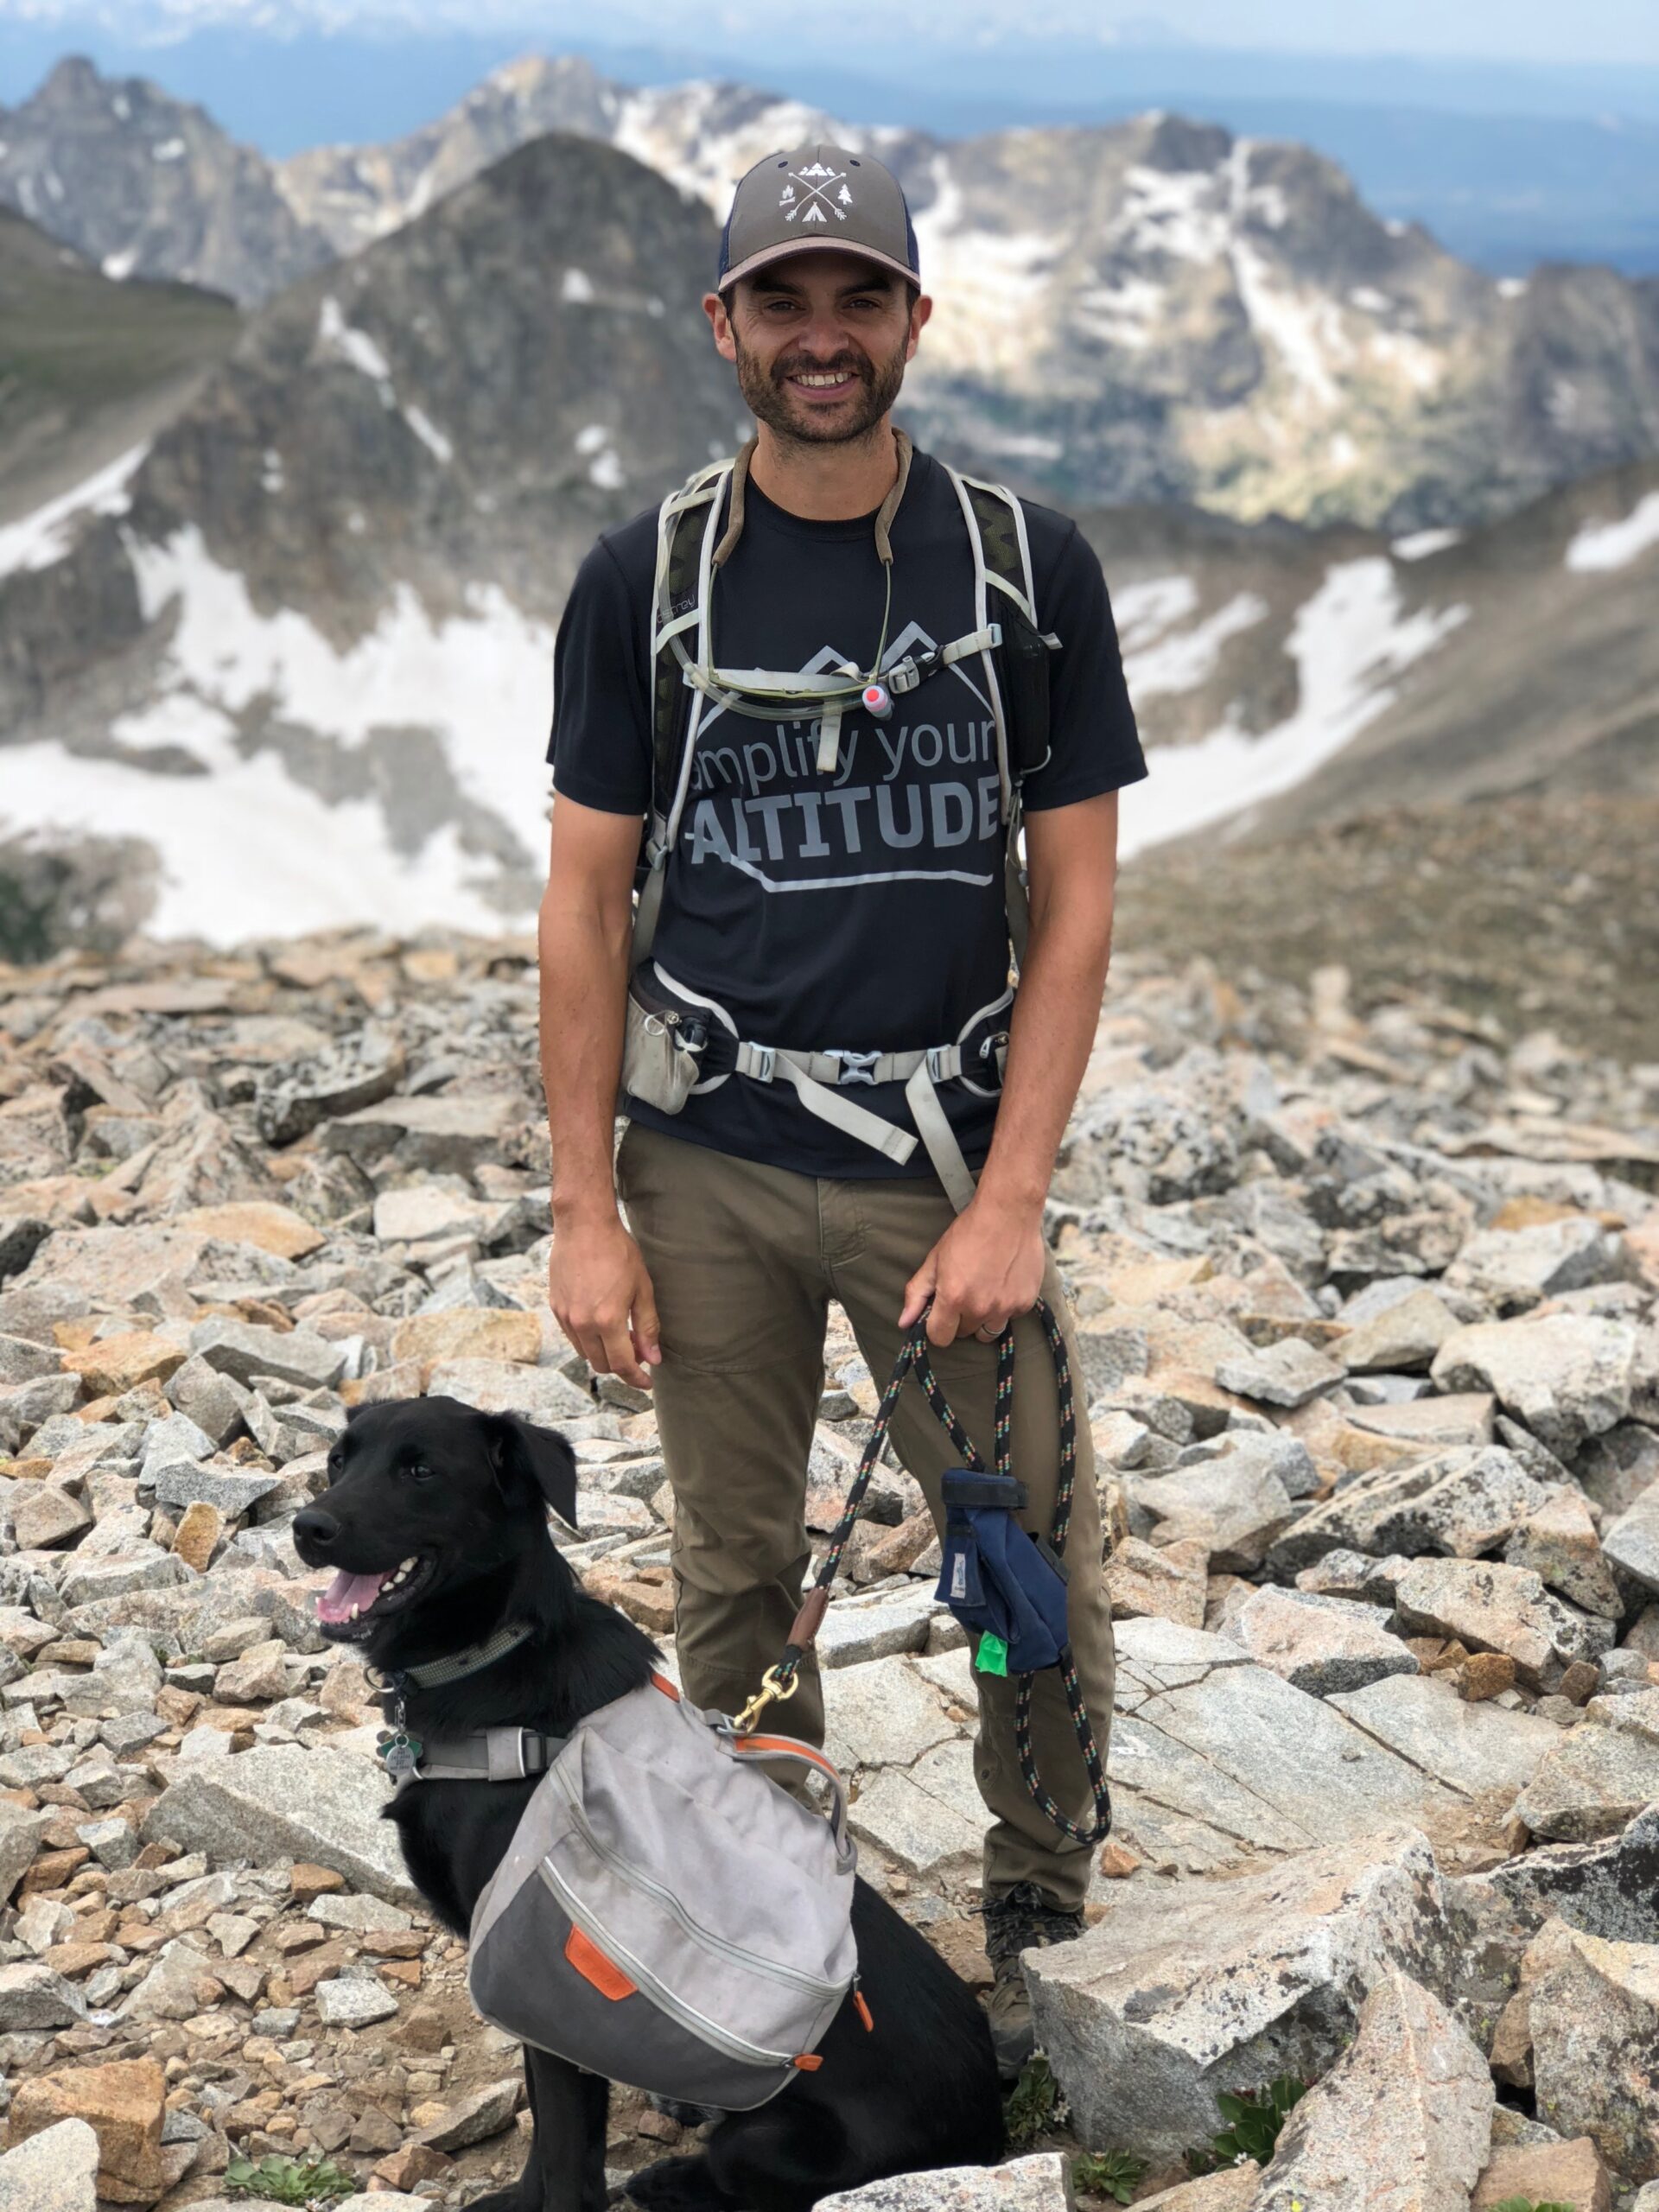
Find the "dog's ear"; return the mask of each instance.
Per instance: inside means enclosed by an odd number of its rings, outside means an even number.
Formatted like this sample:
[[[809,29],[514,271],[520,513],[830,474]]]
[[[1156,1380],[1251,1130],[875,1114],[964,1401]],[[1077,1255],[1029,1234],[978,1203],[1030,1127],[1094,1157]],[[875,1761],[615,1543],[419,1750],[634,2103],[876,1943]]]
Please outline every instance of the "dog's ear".
[[[516,1463],[556,1514],[575,1531],[577,1490],[574,1454],[563,1435],[537,1425],[518,1414],[505,1413],[491,1416],[493,1456],[499,1470]]]

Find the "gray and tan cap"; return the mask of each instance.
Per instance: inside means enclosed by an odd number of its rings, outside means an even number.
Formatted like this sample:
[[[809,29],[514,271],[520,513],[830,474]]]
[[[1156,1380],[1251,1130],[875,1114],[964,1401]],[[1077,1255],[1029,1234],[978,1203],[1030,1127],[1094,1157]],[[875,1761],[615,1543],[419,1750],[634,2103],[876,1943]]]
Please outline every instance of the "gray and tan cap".
[[[859,253],[919,285],[916,237],[902,189],[892,172],[873,156],[824,142],[766,156],[741,178],[721,237],[716,289],[723,292],[741,278],[804,250],[832,249]]]

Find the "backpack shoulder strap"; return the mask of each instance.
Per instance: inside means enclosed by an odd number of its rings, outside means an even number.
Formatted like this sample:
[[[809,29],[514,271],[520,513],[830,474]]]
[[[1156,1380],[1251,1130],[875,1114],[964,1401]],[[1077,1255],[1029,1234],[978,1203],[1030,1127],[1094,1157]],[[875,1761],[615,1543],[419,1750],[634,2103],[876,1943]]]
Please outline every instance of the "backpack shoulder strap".
[[[708,602],[714,543],[734,462],[727,459],[696,472],[659,505],[651,628],[652,767],[650,813],[645,836],[633,936],[633,965],[649,955],[664,891],[664,870],[677,830],[698,707],[683,682],[680,639],[686,631],[696,632],[699,658],[707,658]]]
[[[679,490],[665,498],[659,509],[652,626],[653,771],[653,805],[665,814],[677,782],[678,739],[685,722],[686,687],[671,640],[689,629],[702,629],[707,566],[702,557],[705,542],[715,523],[734,464],[727,460],[695,473]]]
[[[984,568],[987,582],[1014,600],[1033,628],[1038,627],[1028,537],[1021,502],[1007,487],[954,472],[967,514],[978,539],[976,564]]]
[[[1023,630],[1022,644],[1042,658],[1052,641],[1043,637],[1037,617],[1028,535],[1021,502],[1008,488],[964,474],[945,465],[968,526],[975,572],[975,622],[982,632],[990,622],[993,590],[1000,600],[997,619],[1006,636],[1015,628]],[[1047,756],[1046,676],[1039,690],[1043,727],[1039,730],[1014,727],[1010,688],[1004,680],[1011,672],[1012,655],[1005,650],[1001,660],[988,644],[981,657],[996,738],[1001,812],[1007,832],[1005,871],[1005,902],[1016,971],[1023,963],[1027,948],[1028,904],[1021,847],[1020,783],[1023,772]]]

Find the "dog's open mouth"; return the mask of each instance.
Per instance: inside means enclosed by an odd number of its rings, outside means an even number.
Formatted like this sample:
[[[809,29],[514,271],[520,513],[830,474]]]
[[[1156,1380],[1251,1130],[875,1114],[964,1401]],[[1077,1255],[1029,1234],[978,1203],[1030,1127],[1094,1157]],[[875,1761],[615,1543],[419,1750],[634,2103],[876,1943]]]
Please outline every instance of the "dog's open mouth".
[[[369,1573],[340,1572],[317,1600],[317,1620],[322,1633],[334,1640],[355,1640],[366,1637],[381,1620],[409,1602],[429,1580],[436,1563],[436,1554],[413,1554],[391,1568]]]

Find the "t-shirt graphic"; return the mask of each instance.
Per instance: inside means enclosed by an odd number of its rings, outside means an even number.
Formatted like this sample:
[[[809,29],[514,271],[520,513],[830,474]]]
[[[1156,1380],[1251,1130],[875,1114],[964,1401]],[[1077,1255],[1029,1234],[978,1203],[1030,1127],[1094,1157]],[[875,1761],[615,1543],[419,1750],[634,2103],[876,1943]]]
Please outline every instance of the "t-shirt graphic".
[[[995,731],[981,659],[970,655],[894,697],[884,721],[855,704],[843,717],[834,767],[819,770],[817,716],[773,720],[706,705],[677,847],[667,869],[653,957],[673,982],[719,1002],[744,1040],[803,1051],[900,1052],[951,1042],[1008,984],[1004,855]],[[658,521],[654,507],[597,542],[579,571],[559,630],[550,757],[556,792],[588,806],[644,817],[651,797],[650,636]],[[869,517],[817,523],[786,512],[750,481],[741,540],[713,584],[714,661],[725,668],[866,671],[880,640],[886,592]],[[1039,621],[1063,640],[1051,661],[1050,759],[1023,785],[1027,811],[1071,804],[1145,775],[1099,562],[1072,522],[1026,502]],[[787,1084],[734,1077],[691,1098],[677,1117],[629,1101],[632,1117],[670,1134],[777,1167],[846,1179],[933,1173],[924,1147],[900,1165],[810,1115]],[[893,593],[881,671],[976,627],[969,529],[946,472],[918,452],[891,531]],[[996,1100],[950,1082],[939,1096],[970,1166],[984,1162]],[[858,1088],[859,1105],[911,1129],[901,1084]]]
[[[769,894],[831,890],[898,881],[958,882],[985,890],[1001,882],[1002,845],[995,724],[984,685],[958,662],[913,693],[896,696],[889,719],[859,718],[844,722],[834,771],[818,772],[817,722],[765,723],[714,706],[702,720],[679,850],[692,868],[715,861],[743,870]],[[880,674],[939,642],[912,621],[883,653]],[[825,646],[804,663],[804,673],[838,672],[851,664],[843,650]]]

